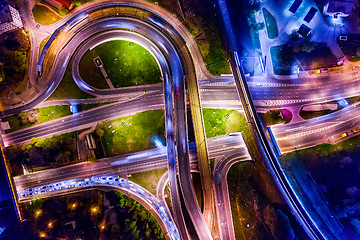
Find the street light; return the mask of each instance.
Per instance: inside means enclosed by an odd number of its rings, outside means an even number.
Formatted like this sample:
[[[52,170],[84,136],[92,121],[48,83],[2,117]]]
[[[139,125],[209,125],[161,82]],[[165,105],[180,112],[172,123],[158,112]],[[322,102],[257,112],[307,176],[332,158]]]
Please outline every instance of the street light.
[[[96,213],[98,211],[98,207],[96,206],[92,208],[91,207],[91,212],[94,213]]]
[[[101,230],[104,230],[105,228],[105,224],[101,224],[100,227]]]
[[[50,221],[48,224],[48,228],[52,228],[53,227],[53,223]]]
[[[40,216],[42,212],[42,210],[38,210],[35,212],[35,216],[36,218]]]

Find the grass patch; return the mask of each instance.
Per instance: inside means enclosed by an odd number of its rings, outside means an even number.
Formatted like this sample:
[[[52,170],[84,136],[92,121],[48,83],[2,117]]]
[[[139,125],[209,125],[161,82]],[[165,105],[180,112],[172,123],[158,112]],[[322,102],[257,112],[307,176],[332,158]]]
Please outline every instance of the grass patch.
[[[139,113],[131,116],[125,117],[110,121],[105,122],[99,125],[96,130],[97,134],[101,137],[106,157],[141,151],[154,148],[154,144],[151,139],[152,137],[156,136],[164,139],[165,125],[164,110],[153,110]]]
[[[309,119],[313,118],[318,117],[332,113],[342,109],[344,106],[341,101],[339,105],[338,101],[330,101],[323,104],[324,107],[323,110],[315,111],[306,111],[302,108],[299,114],[303,119]],[[326,104],[336,104],[337,106],[337,108],[333,110],[329,109],[324,109],[326,106]],[[320,105],[318,104],[313,104],[316,105]],[[355,97],[356,98],[352,100],[354,100],[357,98]],[[346,100],[345,101],[346,103]]]
[[[50,25],[55,23],[62,19],[61,18],[46,7],[41,5],[35,4],[34,8],[32,10],[33,15],[36,22],[43,25]]]
[[[210,73],[214,75],[229,74],[231,73],[230,67],[225,55],[225,53],[222,47],[221,38],[214,32],[208,31],[208,36],[207,36],[209,44],[209,48],[207,50],[205,45],[199,45],[199,48],[203,56],[204,62],[206,66]]]
[[[127,178],[131,181],[134,182],[139,185],[143,187],[149,191],[151,193],[156,196],[156,187],[161,177],[167,170],[167,168],[163,169],[158,169],[145,172],[131,174],[131,177]]]
[[[109,88],[99,68],[95,64],[93,60],[96,56],[100,57],[103,63],[103,66],[111,81],[115,88],[140,85],[149,84],[153,84],[161,82],[161,75],[160,70],[155,59],[146,49],[135,43],[123,40],[116,40],[104,43],[96,47],[92,50],[86,52],[80,62],[80,74],[84,80],[90,85],[100,89]]]
[[[228,181],[230,200],[234,224],[236,239],[242,239],[240,240],[251,239],[295,239],[293,229],[287,216],[291,216],[291,212],[287,210],[286,205],[282,205],[282,201],[279,196],[266,169],[260,161],[257,162],[251,162],[237,163],[231,168],[228,175]]]
[[[322,111],[300,111],[299,115],[304,119],[309,119],[322,116],[325,115],[338,111],[339,110],[324,110]]]
[[[211,158],[210,160],[209,158],[210,166],[211,171],[215,170],[214,169],[215,158]]]
[[[164,195],[165,197],[166,195],[165,200],[165,201],[173,217],[174,215],[173,216],[172,204],[171,199],[171,195],[169,187],[169,183],[168,182],[165,188]]]
[[[264,113],[258,113],[258,114],[263,120],[265,122],[267,126],[282,123],[287,123],[291,121],[291,118],[284,119],[284,118],[282,114],[282,110],[271,110]]]
[[[265,21],[266,28],[267,30],[269,40],[270,39],[275,39],[277,36],[278,38],[278,31],[277,22],[275,18],[266,8],[262,8],[263,13]]]
[[[204,124],[205,128],[206,137],[209,138],[217,136],[224,135],[228,133],[245,131],[246,127],[246,120],[244,116],[236,110],[216,109],[208,109],[204,108],[203,111]]]
[[[347,99],[347,101],[350,105],[360,101],[360,96],[354,96],[356,97],[351,97]]]
[[[74,5],[74,9],[75,8],[84,4],[94,1],[95,0],[73,0],[71,1]]]
[[[8,121],[10,125],[11,129],[7,130],[6,129],[6,133],[14,132],[15,131],[21,129],[30,127],[34,125],[39,124],[68,115],[72,115],[69,108],[69,105],[55,105],[57,106],[52,106],[35,109],[28,111],[22,112],[18,114],[2,118],[3,123],[4,122]]]
[[[77,86],[72,77],[71,70],[71,64],[69,63],[63,78],[59,85],[49,98],[47,100],[51,101],[52,100],[74,99],[85,99],[94,98],[94,96],[92,96],[84,92]]]

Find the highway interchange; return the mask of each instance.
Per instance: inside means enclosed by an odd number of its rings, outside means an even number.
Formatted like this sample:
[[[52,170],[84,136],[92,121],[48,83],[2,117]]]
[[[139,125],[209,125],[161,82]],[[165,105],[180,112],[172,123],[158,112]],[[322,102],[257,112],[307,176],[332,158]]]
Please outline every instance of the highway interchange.
[[[26,129],[3,135],[5,146],[29,141],[33,137],[44,138],[58,134],[86,128],[99,121],[118,118],[149,110],[165,109],[167,138],[166,150],[156,149],[136,154],[103,160],[92,164],[79,164],[67,167],[73,169],[63,174],[64,169],[55,169],[14,178],[18,189],[27,189],[54,182],[112,172],[129,174],[133,172],[144,171],[151,169],[169,167],[169,177],[174,211],[174,220],[180,232],[172,237],[184,239],[188,238],[178,195],[183,194],[188,211],[200,239],[212,239],[211,234],[196,201],[189,170],[197,170],[191,164],[193,156],[188,148],[186,131],[186,107],[183,71],[183,62],[172,42],[166,37],[158,23],[154,24],[151,17],[144,21],[127,17],[116,17],[79,22],[87,27],[69,29],[71,37],[64,49],[51,49],[58,53],[51,69],[42,69],[44,73],[40,79],[31,81],[41,81],[46,88],[26,104],[3,111],[2,116],[14,114],[34,107],[43,102],[56,88],[60,82],[74,52],[75,56],[72,62],[72,75],[80,89],[101,99],[122,99],[122,101],[54,120]],[[109,39],[128,39],[140,43],[154,55],[161,67],[164,84],[111,90],[94,89],[83,81],[78,72],[78,62],[84,52],[95,44]],[[260,77],[246,78],[254,102],[260,111],[285,107],[300,107],[305,104],[321,102],[359,95],[357,72],[351,69],[344,74],[337,73],[284,80],[279,84],[275,79],[267,79]],[[331,142],[333,137],[343,132],[350,132],[360,124],[357,119],[359,107],[355,105],[331,114],[311,120],[271,127],[281,151],[286,152],[309,147],[326,142]],[[202,108],[226,108],[244,111],[234,79],[230,77],[213,77],[206,70],[196,45],[182,25],[178,21],[174,27],[186,42],[194,62],[201,63],[194,65],[199,87]],[[216,145],[215,151],[211,145],[214,141],[208,139],[209,158],[217,152],[220,160],[216,162],[213,178],[216,206],[217,211],[225,214],[217,219],[220,229],[221,239],[234,239],[226,180],[226,173],[234,162],[241,160],[251,160],[241,139],[241,152],[233,149],[220,151],[223,145]],[[157,10],[166,21],[172,23],[177,20],[162,10]],[[173,108],[176,109],[175,118],[178,125],[174,134],[173,125]],[[158,216],[169,231],[169,226],[158,211]],[[32,59],[31,72],[34,73],[34,59]],[[140,3],[141,9],[151,5]],[[331,85],[324,86],[325,81],[332,81]],[[132,29],[134,32],[126,32],[120,29]],[[139,1],[129,1],[133,6]],[[105,29],[109,30],[103,33],[95,34]],[[178,183],[178,175],[180,175],[180,190]],[[30,78],[38,79],[33,73]],[[151,36],[151,40],[142,36]],[[79,42],[84,42],[79,49]],[[111,6],[112,1],[106,1]],[[131,161],[125,160],[131,156]],[[63,42],[68,39],[60,38]],[[140,193],[137,198],[142,198]]]

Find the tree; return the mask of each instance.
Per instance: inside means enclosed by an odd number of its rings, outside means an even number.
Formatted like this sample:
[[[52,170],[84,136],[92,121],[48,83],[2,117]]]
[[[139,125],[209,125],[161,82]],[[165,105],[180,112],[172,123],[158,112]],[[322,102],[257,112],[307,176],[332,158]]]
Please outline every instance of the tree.
[[[290,38],[294,41],[300,40],[299,39],[300,37],[298,32],[296,31],[298,30],[292,30],[291,35],[290,33]]]
[[[302,45],[302,46],[301,50],[309,53],[315,49],[316,45],[316,43],[312,41],[304,41]]]
[[[265,223],[270,230],[272,235],[275,240],[290,240],[295,239],[295,236],[289,220],[287,216],[279,209],[276,209],[269,205],[264,209],[264,215]]]
[[[138,239],[139,237],[139,235],[140,231],[138,230],[136,225],[135,226],[132,228],[131,233],[134,239]],[[136,221],[135,223],[136,224]]]
[[[52,140],[50,138],[46,138],[42,140],[39,139],[35,144],[36,147],[41,147],[46,149],[50,149],[52,146]]]
[[[254,32],[256,32],[257,33],[263,29],[264,29],[265,25],[264,22],[261,22],[254,24],[253,28]]]
[[[359,57],[360,57],[360,48],[359,46],[356,50],[356,56]]]
[[[61,6],[59,9],[59,14],[62,16],[66,16],[69,12],[69,11],[65,6]]]
[[[28,112],[21,112],[18,114],[18,118],[22,119],[21,120],[21,124],[25,125],[26,124],[28,123]]]
[[[23,72],[25,70],[27,57],[26,53],[27,52],[21,49],[20,50],[14,51],[14,60],[16,64],[15,71],[19,73],[19,72]]]
[[[104,133],[104,131],[102,127],[98,127],[96,130],[97,135],[100,137],[102,137]]]
[[[76,6],[80,6],[81,5],[81,1],[79,0],[71,0],[71,4],[74,4]]]
[[[71,153],[68,151],[64,151],[66,152],[61,152],[55,159],[57,165],[64,165],[68,164],[71,160]]]
[[[32,147],[29,152],[29,160],[32,165],[37,166],[44,166],[46,162],[46,161],[49,157],[49,153],[48,151],[44,151],[43,148]]]

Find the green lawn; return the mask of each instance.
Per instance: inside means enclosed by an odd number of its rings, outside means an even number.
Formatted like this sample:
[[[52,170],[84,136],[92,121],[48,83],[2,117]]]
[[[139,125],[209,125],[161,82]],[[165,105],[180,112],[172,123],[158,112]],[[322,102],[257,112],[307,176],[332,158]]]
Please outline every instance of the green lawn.
[[[300,111],[300,114],[299,115],[304,119],[309,119],[322,116],[325,115],[338,111],[339,110],[325,110],[321,111]]]
[[[40,5],[35,4],[34,8],[32,10],[35,21],[40,24],[45,25],[50,25],[55,23],[61,19],[61,18],[48,9],[47,7]]]
[[[347,100],[350,105],[360,101],[360,96],[354,96],[356,97],[351,97],[347,99]]]
[[[267,32],[268,34],[268,38],[271,39],[275,39],[278,35],[278,29],[276,20],[274,16],[265,8],[263,8],[263,13],[266,25]]]
[[[165,196],[168,196],[166,197],[165,197],[165,201],[172,215],[173,215],[172,206],[171,198],[171,194],[169,188],[169,183],[168,183],[165,188]]]
[[[5,131],[8,133],[21,129],[33,126],[34,125],[39,124],[68,115],[72,115],[69,108],[69,105],[55,105],[57,106],[52,106],[35,109],[28,111],[20,113],[16,115],[5,117],[1,120],[4,122],[8,121],[10,125],[11,129]]]
[[[204,61],[205,64],[210,73],[214,75],[229,74],[231,73],[230,67],[225,55],[225,53],[222,47],[221,38],[216,33],[208,31],[208,35],[209,47],[208,52],[204,57],[204,52],[205,50],[203,46],[199,45],[200,51],[202,52]]]
[[[103,63],[103,66],[111,81],[115,88],[140,85],[157,83],[161,82],[161,73],[156,61],[148,51],[139,45],[125,40],[117,40],[104,43],[96,47],[92,50],[86,52],[80,62],[80,74],[85,82],[99,89],[109,88],[99,68],[95,64],[93,60],[96,56],[100,57]]]
[[[281,110],[271,110],[264,113],[259,113],[259,116],[262,117],[267,126],[282,123],[286,123],[285,120],[281,115]]]
[[[203,109],[203,114],[205,129],[206,137],[209,138],[217,136],[224,135],[228,133],[245,131],[246,127],[246,120],[244,116],[236,110],[216,109],[207,109]]]
[[[70,64],[69,64],[62,80],[57,88],[47,100],[52,100],[73,99],[85,99],[94,98],[94,97],[84,92],[77,86],[72,77]]]
[[[164,110],[154,110],[152,111],[145,111],[131,116],[125,117],[110,121],[105,122],[99,125],[96,130],[97,134],[101,137],[106,157],[141,151],[154,148],[154,145],[151,139],[152,137],[157,136],[163,139],[164,138],[165,126]]]
[[[156,187],[161,177],[167,170],[167,168],[163,169],[158,169],[145,172],[137,173],[132,174],[131,177],[128,178],[128,180],[132,181],[148,190],[149,192],[156,196]]]
[[[228,180],[229,194],[235,233],[236,239],[242,240],[271,239],[294,239],[294,231],[289,220],[291,213],[287,213],[287,206],[283,201],[278,193],[276,186],[267,170],[260,160],[255,162],[248,162],[238,163],[232,166],[228,174]]]

